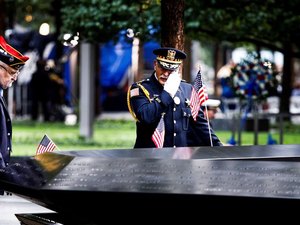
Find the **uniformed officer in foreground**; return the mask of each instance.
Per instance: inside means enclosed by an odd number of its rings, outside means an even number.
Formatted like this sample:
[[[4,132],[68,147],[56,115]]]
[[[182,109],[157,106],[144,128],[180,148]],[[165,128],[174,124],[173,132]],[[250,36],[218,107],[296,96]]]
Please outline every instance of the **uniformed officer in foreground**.
[[[192,118],[190,102],[193,85],[182,80],[179,71],[183,61],[186,57],[186,53],[174,48],[160,48],[153,51],[156,56],[154,63],[154,70],[152,74],[149,78],[133,84],[128,91],[127,101],[129,110],[136,120],[136,141],[134,147],[137,148],[173,147],[184,147],[188,146],[188,130],[192,127],[201,142],[208,146],[222,146],[221,142],[212,129],[209,127],[201,109],[199,111],[196,121]],[[162,118],[164,123],[162,126],[158,125]],[[159,130],[155,137],[153,135],[158,127]],[[157,145],[157,142],[161,142],[161,146]],[[194,146],[193,142],[189,141],[190,144]]]
[[[10,155],[12,150],[12,125],[10,116],[8,111],[7,106],[3,97],[3,90],[7,89],[12,86],[13,82],[17,80],[20,70],[25,63],[29,58],[23,55],[7,43],[4,38],[0,35],[0,168],[6,167],[8,164],[10,159]]]

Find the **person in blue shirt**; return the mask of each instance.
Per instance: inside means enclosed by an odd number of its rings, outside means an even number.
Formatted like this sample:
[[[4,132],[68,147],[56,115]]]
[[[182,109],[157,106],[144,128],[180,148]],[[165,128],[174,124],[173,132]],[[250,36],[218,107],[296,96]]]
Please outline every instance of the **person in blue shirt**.
[[[222,146],[221,142],[212,129],[207,124],[207,120],[203,117],[203,112],[200,108],[195,121],[192,116],[191,105],[191,98],[193,86],[180,78],[180,68],[184,59],[186,58],[186,54],[182,51],[175,48],[166,47],[153,50],[153,52],[156,56],[154,63],[154,70],[151,76],[141,81],[132,84],[128,91],[127,100],[128,107],[130,112],[136,121],[136,139],[134,148],[154,148],[158,147],[157,142],[161,141],[160,147],[178,147],[197,146],[192,141],[188,141],[189,137],[189,129],[193,129],[194,132],[204,145],[211,146],[210,135],[211,134],[213,146]],[[154,139],[153,135],[158,127],[160,127],[160,133]],[[158,126],[161,120],[164,126]],[[157,141],[158,137],[163,140]]]

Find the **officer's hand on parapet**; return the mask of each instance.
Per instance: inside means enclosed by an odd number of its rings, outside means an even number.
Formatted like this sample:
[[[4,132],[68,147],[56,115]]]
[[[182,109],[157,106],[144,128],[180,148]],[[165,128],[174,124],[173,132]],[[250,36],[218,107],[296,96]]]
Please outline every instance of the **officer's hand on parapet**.
[[[169,76],[165,84],[164,85],[164,90],[168,92],[171,95],[172,99],[175,95],[179,87],[181,80],[180,75],[177,70],[175,71],[173,71]]]

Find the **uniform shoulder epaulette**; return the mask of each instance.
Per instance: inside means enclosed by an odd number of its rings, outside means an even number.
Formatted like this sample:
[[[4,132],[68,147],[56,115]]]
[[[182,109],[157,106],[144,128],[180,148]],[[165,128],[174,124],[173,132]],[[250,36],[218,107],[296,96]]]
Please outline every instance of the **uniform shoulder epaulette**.
[[[136,83],[140,84],[145,82],[149,82],[151,80],[148,78],[141,80],[137,82]]]

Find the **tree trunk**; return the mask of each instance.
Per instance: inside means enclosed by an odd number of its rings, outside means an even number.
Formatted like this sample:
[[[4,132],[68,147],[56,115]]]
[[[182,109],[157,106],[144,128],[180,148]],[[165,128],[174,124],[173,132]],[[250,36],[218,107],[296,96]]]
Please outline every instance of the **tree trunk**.
[[[54,13],[55,23],[56,32],[55,30],[56,49],[56,55],[57,59],[61,61],[63,54],[63,46],[61,40],[59,38],[61,30],[62,22],[61,14],[60,10],[53,10]],[[54,0],[53,3],[53,7],[55,7],[59,9],[61,8],[61,1],[59,0]]]
[[[161,3],[161,46],[164,47],[172,47],[184,51],[184,0],[162,0]],[[189,70],[187,67],[184,73],[183,72],[183,67],[181,67],[180,72],[183,76],[184,77],[186,78]],[[184,62],[186,66],[187,66],[187,62]]]
[[[182,50],[184,50],[184,0],[162,0],[161,3],[161,46],[164,47],[173,47]]]
[[[192,80],[192,76],[190,72],[191,70],[192,64],[191,66],[192,60],[192,54],[187,54],[187,58],[188,59],[184,60],[183,65],[184,70],[182,72],[182,78],[188,82],[191,82]],[[191,40],[187,39],[185,41],[184,47],[185,45],[185,52],[191,53]]]

